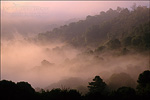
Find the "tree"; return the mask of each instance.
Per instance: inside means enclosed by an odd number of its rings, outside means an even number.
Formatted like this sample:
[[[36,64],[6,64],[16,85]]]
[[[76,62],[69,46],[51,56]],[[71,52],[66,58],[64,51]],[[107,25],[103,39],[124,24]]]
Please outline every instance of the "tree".
[[[123,39],[122,43],[126,48],[126,46],[130,46],[131,44],[132,37],[128,36],[129,37],[126,37]]]
[[[56,88],[58,89],[53,89],[50,91],[43,92],[42,95],[44,99],[45,100],[81,100],[81,94],[77,91],[73,89],[64,89]]]
[[[35,91],[32,87],[28,82],[19,82],[15,85],[17,85],[19,92],[18,94],[22,100],[32,99],[36,99]]]
[[[97,48],[96,47],[95,52],[102,52],[106,47],[105,46],[101,46]]]
[[[121,42],[117,39],[114,39],[110,40],[107,44],[110,49],[117,49],[121,47]]]
[[[131,7],[131,8],[134,12],[137,8],[137,6],[135,2]]]
[[[141,36],[137,36],[133,38],[132,41],[132,45],[136,47],[141,47],[142,43],[142,37]]]
[[[121,87],[117,89],[116,95],[119,100],[130,100],[135,99],[136,93],[134,89],[130,87]]]
[[[12,99],[16,100],[18,98],[17,93],[19,93],[18,89],[15,83],[11,81],[6,80],[2,80],[1,82],[0,80],[0,97],[4,99],[5,100],[14,100]]]
[[[41,63],[42,66],[49,66],[53,64],[46,60],[43,60]]]
[[[96,77],[92,80],[95,82],[89,82],[89,86],[88,87],[90,92],[92,93],[96,93],[97,92],[102,94],[106,89],[106,83],[104,82],[103,81],[100,77],[101,76],[94,76]]]
[[[3,81],[0,81],[0,90],[1,96],[0,94],[1,98],[2,98],[6,100],[28,100],[30,99],[33,100],[31,99],[36,100],[40,100],[36,98],[35,91],[31,86],[29,83],[25,82],[18,82],[16,85],[14,82],[5,80],[1,80]]]
[[[20,90],[27,93],[32,94],[36,91],[32,88],[32,86],[27,82],[18,82],[17,85]]]
[[[117,8],[117,12],[119,12],[120,13],[123,9],[124,8],[118,7]]]
[[[148,70],[145,71],[139,75],[139,77],[137,81],[138,83],[137,88],[139,96],[140,95],[146,98],[149,97],[150,99],[150,71]]]

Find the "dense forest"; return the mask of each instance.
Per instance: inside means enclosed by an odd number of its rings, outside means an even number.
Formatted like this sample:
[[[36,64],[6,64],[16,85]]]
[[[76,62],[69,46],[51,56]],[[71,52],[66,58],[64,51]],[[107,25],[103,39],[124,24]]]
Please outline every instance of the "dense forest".
[[[67,43],[75,47],[81,47],[93,48],[97,51],[105,49],[118,49],[123,48],[121,49],[132,50],[132,49],[141,51],[149,50],[150,46],[150,39],[149,41],[150,33],[149,35],[150,31],[149,25],[150,27],[150,21],[149,8],[141,6],[135,7],[137,6],[133,6],[131,11],[130,9],[117,7],[116,11],[110,8],[107,12],[102,11],[99,15],[91,16],[87,16],[85,20],[80,20],[77,22],[73,22],[68,25],[65,25],[58,28],[53,29],[52,31],[48,31],[45,33],[40,33],[35,40],[45,43],[53,42],[54,41],[58,40],[64,43]]]
[[[0,81],[0,86],[1,98],[5,99],[6,100],[46,100],[111,100],[128,100],[126,99],[132,100],[130,99],[139,100],[149,100],[150,98],[150,71],[148,70],[147,70],[145,71],[139,75],[137,82],[138,83],[136,89],[129,87],[124,87],[126,86],[121,87],[116,90],[111,90],[109,86],[109,85],[106,84],[100,76],[95,76],[95,77],[92,82],[89,82],[89,86],[87,86],[89,90],[89,92],[88,93],[84,95],[78,91],[74,89],[69,89],[65,88],[61,89],[60,88],[52,89],[51,91],[47,90],[48,91],[42,90],[40,92],[36,92],[28,82],[19,82],[15,83],[11,81],[5,80]]]

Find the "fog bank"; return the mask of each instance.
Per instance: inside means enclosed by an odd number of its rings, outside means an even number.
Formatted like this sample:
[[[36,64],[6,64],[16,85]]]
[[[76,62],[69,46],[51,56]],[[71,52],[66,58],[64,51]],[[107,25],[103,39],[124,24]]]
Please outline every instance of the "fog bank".
[[[100,75],[102,79],[104,79],[105,82],[109,83],[109,79],[113,73],[118,74],[123,72],[128,74],[135,82],[137,79],[139,74],[145,70],[148,69],[149,63],[149,57],[148,55],[138,54],[130,54],[122,56],[112,56],[114,55],[108,52],[102,54],[96,55],[91,55],[83,53],[82,52],[84,51],[77,50],[70,46],[66,46],[66,44],[55,44],[55,43],[47,45],[40,45],[29,42],[21,39],[21,40],[2,41],[2,79],[6,79],[14,81],[26,81],[32,84],[33,87],[39,87],[44,88],[50,85],[51,84],[59,82],[64,79],[68,79],[72,77],[75,77],[87,82],[87,80],[92,82],[92,78],[97,75]],[[62,83],[63,86],[71,88],[69,85]],[[57,84],[57,87],[61,87],[60,85],[58,86]]]

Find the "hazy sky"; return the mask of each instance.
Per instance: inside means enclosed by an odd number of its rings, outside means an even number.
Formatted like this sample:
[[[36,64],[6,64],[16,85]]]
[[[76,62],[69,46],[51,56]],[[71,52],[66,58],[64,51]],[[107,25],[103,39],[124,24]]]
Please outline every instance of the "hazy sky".
[[[31,2],[23,1],[22,2],[16,1],[6,2],[2,1],[2,13],[3,19],[6,19],[7,17],[11,17],[13,21],[16,18],[23,19],[30,19],[39,20],[39,19],[44,21],[44,20],[48,21],[61,20],[67,20],[71,18],[82,18],[87,16],[88,15],[92,15],[99,14],[100,11],[105,11],[109,9],[110,8],[116,9],[118,5],[119,6],[122,7],[126,7],[130,8],[135,2],[138,5],[144,5],[149,6],[149,2],[147,1],[43,1],[29,1]],[[42,19],[45,18],[47,19]]]

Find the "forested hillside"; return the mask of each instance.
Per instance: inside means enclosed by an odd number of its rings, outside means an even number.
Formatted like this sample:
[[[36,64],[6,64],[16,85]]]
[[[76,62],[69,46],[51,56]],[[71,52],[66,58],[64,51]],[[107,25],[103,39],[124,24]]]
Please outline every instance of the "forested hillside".
[[[126,8],[121,8],[119,6],[116,10],[112,10],[111,8],[107,11],[106,12],[102,11],[99,15],[92,16],[88,15],[85,20],[81,20],[77,22],[70,23],[69,25],[65,25],[58,28],[53,29],[52,31],[48,31],[45,33],[40,33],[37,38],[38,41],[46,43],[58,40],[62,41],[62,42],[71,44],[72,46],[79,47],[93,47],[98,49],[97,47],[113,49],[122,48],[130,48],[135,49],[146,50],[150,48],[150,39],[149,41],[150,33],[150,18],[149,8],[140,6],[138,7],[134,7],[134,9],[130,10]]]

